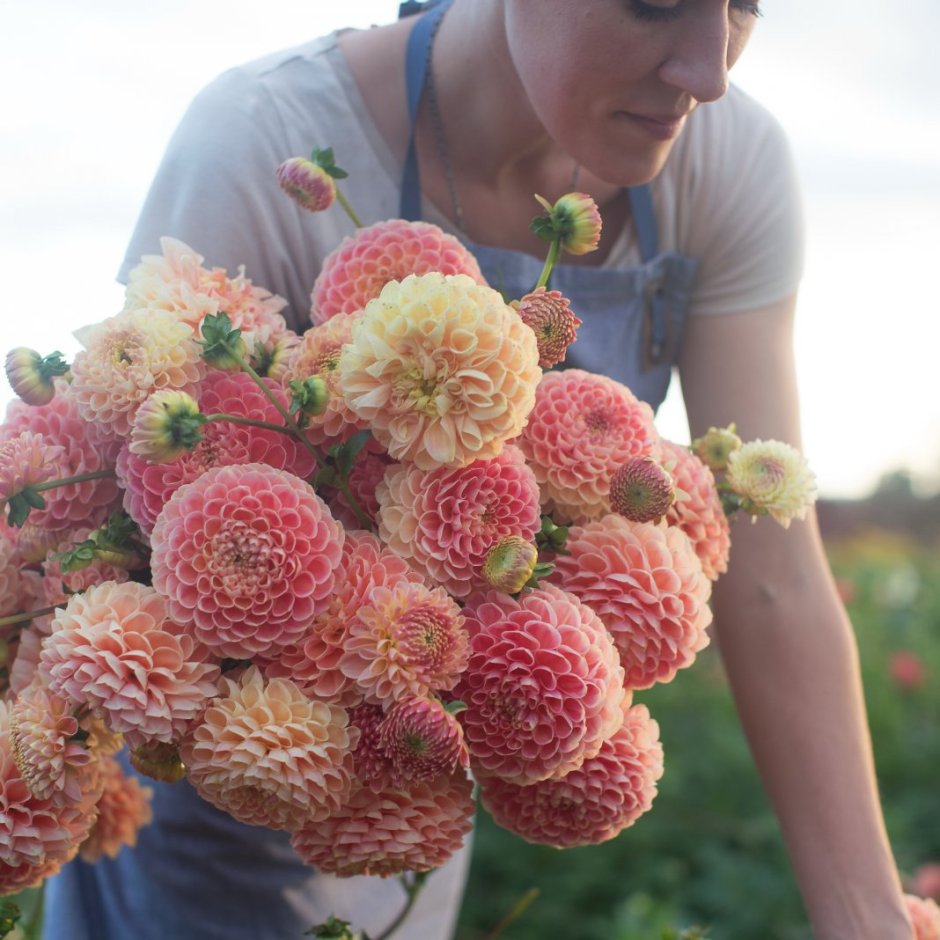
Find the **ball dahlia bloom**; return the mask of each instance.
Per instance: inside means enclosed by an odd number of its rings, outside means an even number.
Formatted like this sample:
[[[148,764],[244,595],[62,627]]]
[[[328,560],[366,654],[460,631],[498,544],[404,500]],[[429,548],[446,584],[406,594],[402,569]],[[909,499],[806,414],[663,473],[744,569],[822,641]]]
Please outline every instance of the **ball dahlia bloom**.
[[[393,587],[400,583],[419,583],[419,577],[406,562],[380,543],[373,534],[362,531],[348,531],[343,545],[341,561],[336,573],[336,584],[327,607],[315,617],[299,640],[279,649],[274,657],[256,657],[268,678],[289,678],[309,697],[349,707],[362,702],[363,693],[359,687],[340,667],[347,637],[347,626],[361,608],[369,603],[374,587]]]
[[[157,517],[172,494],[213,467],[252,463],[262,463],[288,471],[299,477],[308,478],[316,467],[315,458],[295,437],[281,432],[224,421],[211,421],[202,427],[202,440],[190,451],[185,452],[169,463],[155,464],[136,454],[125,443],[117,457],[116,472],[123,488],[124,508],[145,534],[150,534]],[[281,414],[248,374],[213,371],[201,383],[198,399],[202,414],[225,414],[282,425]],[[268,388],[285,408],[290,401],[282,388],[271,380],[264,379]]]
[[[921,898],[906,894],[904,898],[906,908],[914,929],[914,940],[940,940],[940,907],[934,900]]]
[[[474,809],[471,781],[462,773],[415,785],[407,790],[387,789],[377,794],[363,787],[335,814],[322,822],[306,826],[293,835],[290,843],[302,860],[322,871],[344,877],[363,874],[387,877],[408,871],[425,872],[441,866],[458,851],[471,828]]]
[[[727,483],[740,498],[744,511],[756,515],[766,512],[786,529],[793,519],[804,519],[815,500],[817,492],[815,478],[802,455],[793,447],[778,441],[755,440],[746,443],[729,455],[725,479]]]
[[[663,752],[659,739],[659,728],[644,705],[636,705],[627,710],[622,727],[603,743],[597,754],[561,778],[547,780],[524,786],[492,778],[483,781],[481,801],[498,825],[515,833],[530,842],[564,848],[603,843],[615,837],[651,808],[663,770]]]
[[[46,443],[41,435],[26,430],[0,444],[0,507],[27,487],[65,476],[64,449],[61,445]]]
[[[561,522],[587,521],[610,511],[609,492],[613,475],[627,460],[644,455],[658,457],[659,437],[653,422],[653,412],[649,405],[638,400],[627,387],[607,377],[577,369],[545,373],[538,387],[535,404],[518,443],[534,473],[541,492],[543,507]]]
[[[80,858],[89,863],[95,863],[103,857],[115,858],[123,846],[136,846],[138,830],[152,821],[152,789],[141,785],[137,778],[124,773],[119,763],[112,756],[102,760],[103,790],[96,804],[96,818],[91,830],[79,849]]]
[[[534,403],[540,373],[535,336],[497,292],[464,276],[432,273],[387,283],[379,297],[367,304],[351,342],[343,348],[339,365],[339,387],[350,408],[371,427],[374,435],[394,459],[411,461],[426,471],[439,466],[458,467],[497,455],[505,442],[519,434]]]
[[[319,822],[336,813],[348,798],[352,787],[352,750],[356,742],[355,730],[350,728],[345,709],[309,699],[288,679],[265,680],[259,668],[251,665],[237,680],[221,678],[219,696],[211,701],[201,721],[183,742],[179,754],[188,770],[189,780],[204,799],[244,823],[293,832],[307,823]]]
[[[348,625],[340,667],[343,673],[355,681],[367,701],[380,704],[389,704],[401,698],[452,689],[466,665],[469,648],[467,632],[459,606],[442,588],[429,589],[419,584],[401,582],[391,587],[376,587]]]
[[[77,705],[87,706],[114,730],[123,733],[132,747],[147,740],[170,741],[180,738],[214,693],[219,666],[205,662],[205,651],[171,619],[166,600],[153,589],[133,582],[122,583],[104,582],[71,597],[65,608],[57,611],[40,656],[39,673],[51,691]]]
[[[508,444],[499,455],[488,460],[476,460],[461,469],[440,468],[427,472],[406,463],[389,469],[377,490],[379,533],[383,541],[430,581],[442,586],[454,597],[464,598],[474,591],[488,588],[483,569],[489,552],[507,537],[518,536],[528,541],[533,540],[541,525],[539,491],[535,477],[518,448]]]
[[[474,256],[459,240],[428,222],[392,219],[361,228],[352,236],[345,239],[326,257],[311,294],[311,319],[316,326],[339,313],[358,313],[371,300],[378,297],[385,285],[391,281],[400,281],[410,275],[422,275],[435,272],[445,275],[465,274],[478,284],[486,283]]]
[[[666,514],[666,524],[680,528],[690,538],[707,577],[713,581],[728,569],[731,542],[729,521],[723,507],[712,471],[700,458],[686,447],[664,439],[661,444],[663,460],[669,467],[679,495]]]
[[[597,521],[569,529],[565,555],[557,556],[549,581],[563,586],[595,611],[611,633],[626,674],[625,685],[634,690],[649,688],[657,682],[669,682],[679,670],[692,664],[698,652],[710,643],[707,628],[713,616],[708,603],[712,587],[687,536],[678,529],[648,524],[633,523],[613,513]]]
[[[343,547],[344,532],[309,485],[294,475],[262,464],[214,467],[172,495],[156,521],[151,538],[153,585],[166,598],[169,611],[177,622],[191,625],[196,637],[220,656],[247,659],[299,640],[311,620],[329,604]]]
[[[72,705],[62,697],[53,693],[39,682],[34,681],[15,699],[10,712],[9,739],[16,765],[30,792],[39,799],[51,799],[55,797],[75,803],[79,802],[88,787],[84,777],[96,771],[88,766],[93,759],[87,747],[76,738],[79,728],[79,721],[72,713]]]
[[[109,469],[114,464],[115,448],[102,442],[93,435],[91,426],[82,416],[72,386],[60,378],[55,380],[57,394],[46,405],[32,406],[15,399],[8,407],[5,421],[0,428],[0,443],[28,432],[40,435],[46,446],[58,446],[63,449],[56,462],[57,479]],[[57,487],[43,492],[46,509],[32,512],[29,522],[49,531],[66,529],[81,525],[93,528],[105,520],[111,511],[120,506],[120,496],[116,480],[108,477]]]
[[[672,477],[657,461],[647,456],[632,458],[615,471],[611,479],[610,502],[613,511],[634,522],[659,522],[676,500],[676,491]]]
[[[624,673],[609,633],[599,617],[577,597],[549,584],[515,598],[494,592],[472,597],[464,609],[472,639],[470,660],[454,693],[468,707],[459,714],[475,774],[482,777],[496,776],[523,786],[570,772],[599,751],[603,742],[623,721]]]
[[[201,352],[190,327],[169,311],[150,308],[124,311],[92,328],[85,337],[86,348],[77,354],[72,366],[72,387],[79,412],[89,423],[98,425],[107,437],[120,439],[129,436],[136,411],[148,396],[159,391],[172,389],[194,394],[206,371]]]
[[[545,370],[564,360],[569,346],[575,341],[577,328],[583,323],[570,309],[570,301],[559,291],[540,287],[511,304],[522,319],[533,331],[536,337],[539,351],[539,365]]]

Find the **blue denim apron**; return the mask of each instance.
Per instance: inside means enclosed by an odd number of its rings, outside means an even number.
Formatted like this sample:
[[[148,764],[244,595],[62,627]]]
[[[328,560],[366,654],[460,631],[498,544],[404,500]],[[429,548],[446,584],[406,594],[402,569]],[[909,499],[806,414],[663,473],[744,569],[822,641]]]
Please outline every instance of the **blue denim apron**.
[[[395,879],[337,879],[316,873],[294,855],[286,834],[243,825],[201,800],[186,782],[170,785],[144,780],[154,791],[154,823],[140,831],[137,848],[90,866],[76,859],[47,884],[44,940],[298,940],[306,929],[335,912],[376,935],[395,917],[403,899]],[[658,253],[656,220],[647,186],[630,189],[631,208],[643,262],[635,268],[615,269],[558,265],[551,284],[566,295],[583,323],[565,364],[604,373],[628,385],[636,395],[657,408],[665,396],[679,344],[696,262],[675,253]],[[396,940],[444,940],[456,915],[468,854],[467,850],[431,878]],[[522,297],[537,280],[543,261],[525,253],[470,244],[489,283],[511,297]],[[408,48],[407,69],[409,108],[413,124],[424,82],[429,47],[436,23],[450,4],[445,1],[417,20]],[[413,141],[403,176],[401,212],[404,218],[420,219],[420,185]],[[424,4],[402,4],[404,15],[426,9]]]

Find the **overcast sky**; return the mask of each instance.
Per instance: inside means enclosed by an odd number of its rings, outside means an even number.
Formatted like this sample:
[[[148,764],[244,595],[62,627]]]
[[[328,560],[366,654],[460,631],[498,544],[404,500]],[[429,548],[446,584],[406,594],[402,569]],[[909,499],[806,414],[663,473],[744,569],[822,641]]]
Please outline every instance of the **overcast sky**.
[[[804,185],[808,227],[808,258],[801,299],[797,340],[807,453],[826,495],[862,495],[886,471],[907,465],[926,486],[940,485],[940,398],[936,358],[940,343],[940,293],[935,283],[940,251],[940,86],[940,5],[934,0],[763,0],[765,16],[733,77],[777,114],[790,134]],[[226,67],[345,24],[361,26],[394,18],[398,4],[389,0],[264,0],[168,0],[147,4],[124,0],[0,0],[0,79],[5,94],[0,120],[0,267],[6,287],[0,322],[0,352],[18,344],[75,353],[70,330],[116,313],[122,298],[112,278],[167,138],[195,92]],[[686,440],[681,407],[672,395],[659,422],[665,434]],[[0,405],[11,394],[0,382]]]

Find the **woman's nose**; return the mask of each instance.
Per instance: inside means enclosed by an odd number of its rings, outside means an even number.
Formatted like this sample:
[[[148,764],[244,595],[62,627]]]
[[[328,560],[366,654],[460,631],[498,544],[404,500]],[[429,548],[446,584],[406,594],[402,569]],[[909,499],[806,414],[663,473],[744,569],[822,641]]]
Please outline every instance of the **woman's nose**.
[[[701,103],[717,100],[725,94],[728,88],[729,23],[722,3],[720,14],[691,18],[684,29],[676,35],[676,41],[658,71],[660,79],[686,93]]]

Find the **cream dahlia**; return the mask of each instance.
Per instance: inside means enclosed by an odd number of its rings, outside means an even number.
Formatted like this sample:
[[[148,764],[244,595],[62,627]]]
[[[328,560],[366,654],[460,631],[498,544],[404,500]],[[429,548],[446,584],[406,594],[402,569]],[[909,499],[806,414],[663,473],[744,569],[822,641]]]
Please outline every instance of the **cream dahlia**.
[[[309,699],[291,682],[282,678],[265,681],[259,668],[250,666],[237,681],[222,677],[219,696],[212,700],[201,721],[181,745],[180,755],[188,771],[189,780],[204,799],[245,823],[295,831],[307,823],[319,822],[336,813],[349,797],[352,785],[352,751],[357,739],[345,709]]]
[[[191,623],[196,637],[221,656],[247,659],[298,640],[312,619],[329,605],[343,546],[344,531],[308,484],[289,473],[260,463],[212,468],[171,496],[156,521],[151,538],[153,585],[165,597],[172,616],[180,623]]]
[[[597,754],[563,777],[523,786],[497,779],[484,779],[481,795],[482,802],[498,824],[531,842],[566,848],[600,843],[612,839],[650,809],[657,790],[656,784],[663,772],[663,751],[659,741],[658,726],[644,705],[635,705],[627,711],[622,727],[603,743]]]
[[[612,477],[618,468],[632,458],[645,455],[658,456],[659,436],[653,424],[653,412],[649,405],[636,399],[627,387],[607,377],[577,369],[544,374],[536,394],[536,402],[518,443],[534,473],[540,489],[544,508],[553,514],[557,522],[587,521],[610,511],[609,494]]]
[[[470,660],[454,693],[468,707],[459,713],[474,771],[480,776],[496,776],[523,785],[568,773],[594,754],[622,722],[624,701],[623,672],[611,637],[598,616],[575,596],[548,584],[514,598],[496,592],[472,597],[464,609],[472,639]]]
[[[574,594],[595,611],[611,633],[626,673],[626,687],[639,690],[672,679],[678,670],[689,665],[710,640],[706,631],[713,616],[708,603],[712,587],[688,538],[680,529],[632,522],[614,514],[569,530],[565,554],[557,556],[549,579]]]
[[[449,276],[433,273],[387,284],[379,297],[367,304],[350,343],[343,348],[339,365],[339,387],[350,408],[371,427],[374,435],[395,459],[412,461],[426,471],[439,466],[458,467],[497,455],[505,442],[519,433],[532,407],[539,377],[538,352],[533,333],[496,292],[464,275]]]
[[[720,498],[712,471],[700,458],[686,447],[664,440],[662,444],[663,460],[670,468],[679,496],[666,515],[667,525],[679,527],[690,538],[707,577],[714,581],[727,570],[730,553],[730,526]]]
[[[102,760],[103,790],[96,804],[97,816],[89,834],[80,847],[79,854],[84,861],[94,863],[106,856],[113,859],[124,846],[136,846],[138,830],[152,821],[151,803],[152,788],[142,786],[136,777],[126,775],[117,761],[112,756]]]
[[[473,255],[456,238],[427,222],[392,219],[359,229],[354,236],[344,239],[338,247],[326,257],[311,294],[311,318],[314,324],[320,324],[339,313],[358,313],[371,300],[377,297],[388,282],[401,280],[410,275],[420,275],[437,272],[443,275],[465,274],[480,285],[486,283]]]
[[[166,600],[153,589],[133,582],[122,583],[106,582],[72,596],[65,608],[57,611],[40,657],[39,672],[52,693],[62,696],[74,704],[87,706],[114,730],[123,733],[132,747],[147,740],[173,741],[183,734],[214,692],[219,668],[205,661],[205,652],[171,619]]]
[[[348,625],[340,667],[343,673],[355,681],[368,702],[388,704],[407,696],[422,696],[432,691],[451,690],[456,683],[467,662],[468,640],[464,619],[456,602],[441,588],[429,589],[419,584],[400,582],[392,587],[376,587]]]
[[[294,834],[290,843],[303,861],[322,871],[344,877],[363,874],[387,877],[408,871],[424,872],[441,866],[461,848],[464,838],[471,829],[474,806],[471,781],[461,772],[450,777],[439,777],[431,782],[418,784],[407,790],[391,789],[375,794],[368,787],[358,790],[346,805],[328,819],[305,827]]]
[[[741,500],[743,510],[754,515],[768,513],[786,529],[793,519],[804,519],[815,500],[817,492],[815,478],[802,455],[792,446],[776,441],[755,440],[747,443],[729,455],[725,481]]]
[[[476,590],[488,588],[483,569],[488,553],[507,537],[517,536],[527,541],[533,540],[541,524],[538,486],[519,449],[508,444],[498,456],[488,460],[476,460],[461,469],[441,468],[428,472],[407,464],[390,468],[377,490],[379,533],[384,542],[429,580],[444,587],[454,597],[463,598]]]

